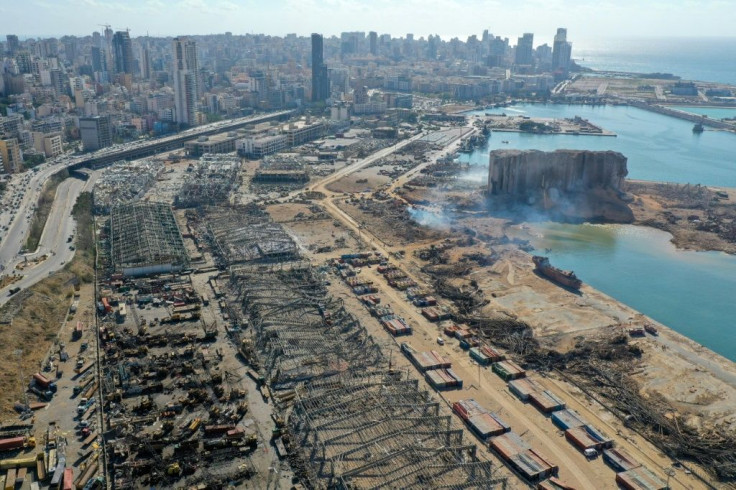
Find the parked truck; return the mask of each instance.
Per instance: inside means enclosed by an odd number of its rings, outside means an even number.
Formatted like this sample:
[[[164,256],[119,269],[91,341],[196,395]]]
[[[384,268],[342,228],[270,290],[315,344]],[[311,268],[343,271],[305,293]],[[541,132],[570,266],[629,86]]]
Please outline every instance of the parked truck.
[[[15,437],[0,439],[0,451],[10,451],[27,447],[31,448],[35,446],[35,439],[32,437],[18,436]]]
[[[33,380],[37,387],[41,389],[50,391],[54,394],[57,390],[57,386],[55,382],[47,378],[40,373],[35,373],[33,376]]]

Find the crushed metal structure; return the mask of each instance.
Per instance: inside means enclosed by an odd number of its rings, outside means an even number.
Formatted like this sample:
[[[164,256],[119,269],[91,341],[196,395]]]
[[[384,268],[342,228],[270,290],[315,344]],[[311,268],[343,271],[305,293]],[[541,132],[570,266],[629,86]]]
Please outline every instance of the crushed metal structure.
[[[243,263],[267,263],[298,259],[298,249],[292,238],[288,235],[280,225],[272,221],[269,215],[255,205],[241,206],[204,208],[200,210],[199,227],[205,229],[203,235],[208,238],[213,251],[217,256],[219,265],[229,265]]]
[[[129,162],[123,161],[117,162],[106,169],[100,178],[95,184],[93,195],[95,212],[106,214],[113,208],[117,206],[137,201],[142,198],[145,194],[155,183],[157,179],[164,169],[164,164],[156,160],[141,160],[143,161]]]
[[[240,164],[240,158],[234,155],[204,154],[195,165],[191,166],[183,184],[175,199],[175,205],[180,208],[186,208],[207,205],[215,205],[227,202],[233,192],[237,189]]]
[[[184,269],[188,264],[188,256],[181,235],[170,207],[162,203],[137,203],[113,207],[110,215],[109,240],[111,251],[112,264],[116,272],[120,272],[126,275],[139,275],[168,272]]]
[[[287,435],[282,437],[293,468],[312,488],[505,488],[506,480],[496,476],[491,462],[478,457],[476,444],[464,440],[464,433],[448,411],[407,372],[393,370],[381,348],[355,317],[346,310],[341,300],[328,296],[321,273],[304,262],[291,260],[249,268],[230,268],[228,304],[236,325],[252,330],[252,334],[237,338],[243,356],[262,379],[279,409],[286,415]]]

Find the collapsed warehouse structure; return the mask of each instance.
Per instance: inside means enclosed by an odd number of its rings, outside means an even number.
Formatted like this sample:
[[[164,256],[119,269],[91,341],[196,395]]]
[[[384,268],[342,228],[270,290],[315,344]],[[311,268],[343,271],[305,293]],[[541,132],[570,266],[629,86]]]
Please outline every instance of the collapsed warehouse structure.
[[[225,266],[246,263],[266,263],[293,260],[298,258],[298,248],[292,239],[279,224],[273,222],[269,215],[255,205],[241,206],[204,208],[200,210],[198,224],[202,235],[208,238],[210,245],[218,260],[218,265]]]
[[[175,199],[175,205],[180,208],[194,207],[204,205],[214,205],[229,201],[230,194],[237,188],[240,163],[240,158],[232,155],[206,154],[201,157],[197,163],[189,168],[183,184]]]
[[[134,162],[117,162],[106,169],[100,178],[95,184],[93,195],[95,212],[106,214],[114,207],[136,201],[143,197],[147,191],[151,188],[164,169],[164,164],[156,160],[142,160]]]
[[[229,304],[237,325],[250,325],[256,337],[239,339],[243,356],[259,374],[279,407],[289,413],[287,436],[283,437],[294,468],[313,488],[424,488],[429,485],[447,488],[505,488],[506,479],[495,477],[491,462],[478,458],[476,446],[463,440],[463,433],[447,410],[406,373],[394,371],[380,348],[357,319],[346,310],[341,301],[327,295],[322,278],[307,264],[294,262],[286,269],[275,263],[266,270],[230,269]]]
[[[113,207],[110,215],[109,238],[113,266],[116,272],[131,276],[170,272],[184,269],[188,264],[188,257],[181,235],[170,207],[162,203],[137,203]]]
[[[276,156],[265,157],[259,168],[256,172],[252,180],[253,183],[274,183],[281,184],[285,183],[302,184],[309,181],[309,175],[305,161],[302,157],[291,155],[274,155]]]

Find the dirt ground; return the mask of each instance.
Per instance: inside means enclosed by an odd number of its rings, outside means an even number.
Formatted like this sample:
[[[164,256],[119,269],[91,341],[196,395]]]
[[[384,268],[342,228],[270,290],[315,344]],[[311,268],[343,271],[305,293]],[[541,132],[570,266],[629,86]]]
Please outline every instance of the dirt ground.
[[[73,262],[61,271],[43,280],[27,290],[19,293],[0,310],[0,315],[6,323],[0,329],[0,391],[5,394],[0,401],[0,418],[4,421],[17,419],[17,414],[13,409],[14,404],[21,399],[30,378],[35,372],[49,373],[43,371],[44,363],[53,347],[66,340],[60,332],[62,324],[79,321],[80,312],[75,315],[69,313],[74,294],[74,283],[81,280],[90,281],[92,277],[92,270],[89,264],[78,259],[78,253]],[[91,284],[84,284],[81,291],[88,298],[92,297]],[[36,401],[34,395],[29,395],[30,401]],[[22,351],[20,363],[17,351]]]
[[[630,207],[634,212],[636,224],[658,228],[673,234],[673,243],[679,248],[695,250],[710,250],[721,251],[732,254],[736,253],[736,189],[656,183],[637,181],[627,181],[627,190],[635,196],[635,200]]]
[[[404,294],[389,287],[383,277],[373,268],[364,268],[360,274],[369,277],[378,288],[383,304],[390,304],[394,311],[408,321],[414,331],[412,336],[395,338],[386,333],[337,277],[332,281],[331,292],[345,301],[380,343],[393,351],[392,362],[397,368],[414,370],[398,349],[398,343],[406,341],[418,350],[436,350],[452,359],[453,368],[466,383],[462,390],[436,393],[448,405],[460,399],[473,398],[497,413],[530,443],[559,464],[561,479],[578,488],[616,488],[612,473],[601,460],[588,461],[575,449],[560,437],[560,432],[534,408],[519,401],[509,393],[504,382],[486,368],[479,368],[453,340],[447,340],[444,346],[437,346],[436,338],[442,334],[437,324],[430,323],[421,315],[420,310],[409,303]],[[587,324],[589,330],[603,329],[614,323],[613,316],[636,313],[599,294],[585,290],[583,300],[536,276],[523,262],[525,255],[509,244],[497,246],[503,259],[487,267],[475,267],[469,279],[476,280],[491,301],[487,308],[506,311],[535,325],[535,335],[550,336],[550,343],[562,345],[566,336],[588,335],[580,325]],[[616,440],[619,445],[638,457],[663,478],[672,462],[655,448],[625,427],[605,408],[562,379],[533,375],[543,384],[568,401],[568,405]],[[400,247],[404,252],[395,262],[421,281],[429,280],[421,270],[425,262],[415,256],[414,252],[429,245],[425,243]],[[330,229],[304,231],[295,223],[286,223],[287,229],[305,243],[317,243],[331,233]],[[487,252],[490,248],[479,240],[472,246],[450,250],[450,261],[460,260],[464,254]],[[701,488],[698,481],[679,471],[671,482],[673,488]],[[333,251],[327,253],[311,254],[316,264],[344,252]],[[402,231],[394,228],[394,235],[386,238],[398,241]],[[444,238],[433,242],[437,247],[443,243]],[[572,325],[578,326],[577,330],[565,332]],[[554,321],[544,314],[553,311]],[[392,252],[399,251],[397,246],[387,248]],[[496,459],[493,455],[484,450],[486,457]],[[518,480],[511,477],[512,489]]]

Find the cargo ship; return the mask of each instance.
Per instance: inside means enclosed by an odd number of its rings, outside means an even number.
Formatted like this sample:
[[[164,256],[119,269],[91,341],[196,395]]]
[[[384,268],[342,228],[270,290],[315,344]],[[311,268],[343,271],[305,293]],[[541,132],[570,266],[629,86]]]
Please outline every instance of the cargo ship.
[[[534,255],[533,260],[537,271],[546,277],[564,286],[579,290],[583,282],[571,271],[564,271],[550,265],[548,257],[538,256]]]

